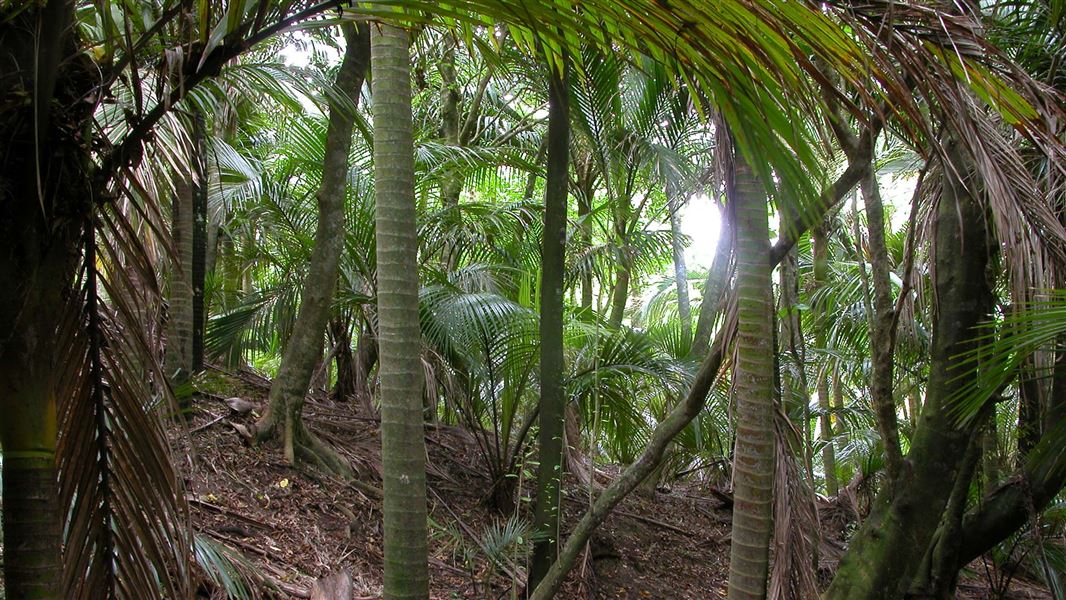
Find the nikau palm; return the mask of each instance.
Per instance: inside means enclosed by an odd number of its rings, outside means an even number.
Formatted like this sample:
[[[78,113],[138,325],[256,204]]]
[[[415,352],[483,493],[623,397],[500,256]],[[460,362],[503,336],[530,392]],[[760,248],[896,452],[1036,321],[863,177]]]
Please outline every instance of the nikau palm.
[[[766,258],[769,251],[768,211],[764,189],[743,156],[738,152],[735,157],[734,177],[737,229],[737,363],[735,367],[735,390],[737,401],[737,432],[734,466],[734,502],[728,597],[732,600],[760,599],[765,597],[769,562],[769,543],[772,526],[772,514],[774,459],[774,378],[771,267]]]
[[[385,597],[390,600],[428,598],[428,535],[426,513],[425,445],[423,429],[423,381],[420,348],[417,242],[409,44],[406,30],[384,21],[371,26],[373,73],[374,156],[376,189],[378,322],[380,357],[385,556]]]

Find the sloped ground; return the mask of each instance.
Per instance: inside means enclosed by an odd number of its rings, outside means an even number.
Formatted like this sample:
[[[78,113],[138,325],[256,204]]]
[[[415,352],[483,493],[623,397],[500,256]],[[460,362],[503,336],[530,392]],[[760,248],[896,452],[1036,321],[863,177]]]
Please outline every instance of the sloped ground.
[[[261,574],[265,596],[308,598],[314,580],[345,569],[353,578],[356,598],[379,598],[381,591],[382,553],[381,505],[373,488],[380,487],[380,440],[375,420],[356,416],[354,406],[309,399],[304,411],[309,426],[350,460],[364,485],[353,486],[305,469],[292,469],[284,464],[278,444],[251,449],[233,426],[252,422],[255,414],[237,415],[222,401],[236,395],[261,407],[270,383],[254,374],[215,374],[208,377],[209,392],[195,400],[195,412],[187,433],[175,433],[175,439],[193,458],[185,467],[197,532],[247,560],[249,571]],[[630,496],[597,532],[559,598],[725,598],[730,511],[709,491],[692,487],[656,494],[654,499]],[[489,482],[480,472],[475,441],[459,428],[437,427],[427,433],[431,534],[431,587],[433,599],[478,598],[520,598],[526,573],[521,559],[512,562],[513,546],[495,563],[486,554],[487,531],[502,528],[506,520],[489,509],[483,501]],[[588,503],[588,490],[568,481],[563,509],[566,524],[573,524]],[[982,575],[966,579],[960,587],[960,599],[994,598]],[[1046,591],[1028,582],[1015,581],[1005,598],[1026,599],[1050,598]],[[842,551],[843,543],[830,541],[822,546],[823,566]],[[520,512],[528,521],[530,482],[520,482]],[[225,596],[206,581],[200,591],[205,598]]]
[[[360,489],[307,469],[289,469],[276,443],[250,448],[233,426],[252,422],[255,414],[237,415],[222,400],[234,395],[262,406],[270,383],[254,375],[243,373],[235,376],[214,375],[213,392],[196,399],[188,434],[176,434],[181,444],[191,449],[192,468],[187,470],[190,501],[200,533],[243,555],[285,597],[308,597],[313,580],[341,569],[348,570],[356,584],[356,595],[373,598],[380,596],[382,564],[382,518],[380,501],[371,490]],[[626,500],[598,532],[560,597],[573,598],[725,598],[725,565],[728,559],[728,511],[719,510],[719,500],[695,496],[690,489],[685,496],[658,494],[653,501],[634,497]],[[492,564],[482,547],[488,530],[507,521],[486,506],[483,495],[490,483],[480,472],[474,439],[459,428],[433,427],[427,435],[431,533],[431,583],[433,599],[519,597],[526,572],[522,563]],[[309,426],[350,460],[363,482],[380,488],[380,441],[376,420],[354,416],[354,406],[310,399],[305,406],[305,418]],[[569,486],[562,510],[568,523],[576,521],[588,502],[588,490]],[[528,520],[531,488],[520,483],[522,515]]]

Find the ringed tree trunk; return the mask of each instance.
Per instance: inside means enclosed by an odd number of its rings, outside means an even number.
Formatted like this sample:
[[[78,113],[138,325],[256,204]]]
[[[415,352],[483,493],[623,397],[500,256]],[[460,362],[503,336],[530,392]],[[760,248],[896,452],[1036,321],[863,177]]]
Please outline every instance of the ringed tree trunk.
[[[278,374],[271,387],[266,410],[255,426],[254,438],[258,442],[274,437],[282,425],[285,457],[293,465],[297,456],[344,477],[353,477],[354,473],[346,460],[306,429],[301,418],[302,405],[321,355],[322,345],[339,270],[339,260],[344,247],[346,182],[354,119],[349,106],[331,104],[325,151],[321,186],[318,195],[319,214],[314,247],[301,294],[301,302],[293,332],[286,346]],[[347,45],[344,57],[334,85],[342,97],[357,103],[369,61],[369,29],[365,25],[358,28],[344,27]]]
[[[56,351],[54,341],[59,328],[54,309],[61,305],[60,285],[72,275],[58,268],[56,252],[49,252],[52,256],[35,256],[33,269],[24,272],[39,274],[28,279],[23,289],[0,296],[0,322],[11,326],[0,347],[0,441],[3,449],[3,507],[4,575],[7,596],[11,598],[59,598],[62,578],[61,545],[62,516],[59,509],[57,479],[57,401],[54,378],[50,374]],[[17,281],[10,268],[30,261],[7,261],[11,254],[6,249],[1,271],[5,281]],[[9,317],[24,312],[26,316],[13,323]],[[24,203],[36,209],[37,203],[31,200]],[[20,306],[31,307],[28,311],[17,311]]]
[[[761,600],[765,598],[769,561],[769,544],[772,527],[772,509],[775,454],[773,389],[774,375],[771,268],[766,258],[770,251],[766,196],[761,184],[743,155],[738,152],[735,157],[736,214],[737,224],[737,291],[738,313],[737,360],[735,371],[737,406],[737,432],[734,465],[735,487],[728,592],[729,600]]]
[[[534,590],[556,560],[560,533],[560,481],[562,468],[565,404],[565,393],[562,382],[564,369],[563,326],[565,263],[569,157],[569,84],[566,72],[568,60],[565,54],[549,75],[549,110],[547,163],[540,294],[540,333],[541,345],[540,372],[541,392],[539,416],[539,468],[537,481],[534,528],[545,536],[535,541],[527,589]],[[564,69],[561,74],[555,68]]]
[[[934,325],[930,373],[925,400],[903,473],[897,483],[882,490],[867,521],[845,554],[835,578],[823,597],[827,600],[884,600],[902,598],[932,541],[957,478],[974,428],[957,424],[949,399],[964,382],[959,377],[961,355],[974,348],[978,325],[988,312],[991,296],[986,271],[989,258],[984,215],[979,204],[953,173],[967,171],[956,147],[949,147],[949,154],[956,168],[944,168],[944,180],[935,223],[935,289],[938,302]]]
[[[90,162],[81,133],[91,121],[87,104],[60,95],[83,93],[75,79],[56,90],[63,58],[75,54],[71,37],[76,6],[69,0],[50,0],[8,9],[7,3],[0,11],[0,53],[5,59],[0,75],[0,129],[5,139],[0,151],[0,438],[3,455],[3,492],[4,578],[7,598],[59,599],[63,577],[61,554],[64,515],[59,506],[57,459],[57,389],[62,369],[56,369],[58,337],[64,305],[68,305],[77,262],[82,216],[90,214]],[[54,105],[75,107],[59,115],[50,108]]]
[[[171,233],[174,255],[169,281],[168,315],[165,360],[165,372],[173,385],[180,385],[188,381],[192,371],[193,352],[194,310],[193,265],[196,185],[191,174],[175,174],[175,187],[171,211]]]
[[[384,512],[384,594],[387,599],[424,599],[428,597],[428,542],[422,388],[421,339],[419,320],[417,240],[409,40],[406,30],[387,23],[372,24],[371,44],[374,68],[373,90],[374,152],[376,197],[376,231],[378,266],[378,303],[381,393]]]

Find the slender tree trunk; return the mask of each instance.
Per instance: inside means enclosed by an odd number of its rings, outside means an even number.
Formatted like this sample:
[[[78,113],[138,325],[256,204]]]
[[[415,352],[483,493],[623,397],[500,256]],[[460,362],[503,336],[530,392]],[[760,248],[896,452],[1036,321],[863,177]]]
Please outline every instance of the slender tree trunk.
[[[439,65],[439,71],[442,79],[441,98],[441,138],[444,143],[453,146],[457,146],[461,143],[460,136],[460,116],[459,107],[460,97],[455,65],[456,40],[450,35],[446,35],[444,42],[445,46],[444,54]],[[451,167],[443,174],[441,188],[441,199],[444,207],[454,207],[458,205],[462,186],[462,180],[460,174],[455,167]]]
[[[375,413],[373,402],[373,387],[372,372],[378,361],[379,348],[376,335],[367,327],[361,329],[359,334],[355,365],[355,393],[361,407],[368,415]]]
[[[830,496],[836,496],[839,491],[839,483],[837,478],[833,428],[831,413],[831,401],[828,380],[829,374],[825,367],[818,370],[817,389],[819,406],[821,413],[820,425],[821,437],[823,442],[822,455],[826,493]],[[816,290],[824,289],[828,285],[829,269],[829,239],[827,227],[823,225],[812,231],[814,284]],[[829,315],[824,301],[814,304],[816,329],[815,336],[815,346],[825,351],[828,341]]]
[[[769,543],[772,526],[772,512],[774,465],[774,428],[773,383],[774,379],[771,268],[766,258],[770,250],[766,197],[761,184],[739,151],[735,157],[738,317],[737,362],[734,373],[737,402],[737,432],[734,465],[735,488],[729,574],[728,596],[730,600],[761,600],[765,598],[769,561]]]
[[[690,357],[697,358],[705,356],[709,349],[715,318],[720,311],[720,305],[723,293],[729,286],[730,266],[733,260],[734,228],[733,207],[719,206],[720,216],[720,232],[713,262],[703,286],[701,303],[690,353]]]
[[[191,165],[193,169],[192,180],[192,214],[193,220],[190,268],[192,298],[191,307],[191,339],[190,362],[191,375],[202,371],[204,366],[204,338],[206,321],[205,292],[208,244],[207,233],[207,206],[208,202],[207,175],[207,146],[205,121],[203,115],[198,112],[193,117],[193,139],[194,147]]]
[[[337,378],[330,395],[332,400],[342,402],[347,401],[356,395],[356,366],[352,350],[350,325],[350,321],[343,317],[335,317],[330,322],[330,343],[336,347],[335,358],[337,370]]]
[[[611,310],[608,321],[610,326],[614,328],[620,327],[624,319],[625,311],[628,301],[631,276],[632,271],[627,259],[623,259],[621,264],[616,270],[615,284],[611,296]],[[628,252],[627,248],[624,252]]]
[[[737,329],[736,316],[737,310],[735,302],[729,304],[725,311],[722,327],[718,329],[715,342],[709,347],[687,395],[654,429],[647,445],[637,460],[624,469],[616,480],[605,488],[575,526],[548,573],[530,596],[530,600],[547,600],[557,593],[566,575],[576,563],[594,532],[606,519],[614,508],[646,478],[650,475],[661,461],[672,439],[696,417],[704,407],[708,393],[715,381],[726,353],[730,351]],[[861,176],[862,168],[850,166],[832,186],[824,191],[820,199],[823,212],[813,221],[808,218],[793,220],[799,224],[793,235],[782,238],[767,254],[767,262],[771,267],[775,266],[808,228],[824,219],[826,215],[850,190]]]
[[[175,174],[175,193],[173,197],[171,213],[171,236],[175,259],[171,267],[169,282],[167,334],[165,353],[165,370],[173,385],[180,385],[187,381],[192,373],[194,321],[193,257],[195,220],[195,187],[192,174]]]
[[[675,283],[677,292],[678,305],[683,345],[688,343],[693,333],[692,326],[691,305],[689,295],[688,276],[684,253],[684,247],[682,240],[680,210],[684,202],[676,201],[671,201],[672,206],[670,211],[671,241],[674,266]]]
[[[279,372],[271,387],[266,410],[256,425],[256,440],[261,441],[274,436],[279,426],[283,424],[285,455],[290,464],[295,462],[297,452],[316,463],[323,463],[339,475],[350,477],[353,473],[348,462],[315,437],[302,424],[301,409],[317,364],[322,355],[322,345],[339,270],[339,262],[345,239],[345,199],[347,187],[348,161],[355,116],[345,106],[331,105],[325,150],[321,187],[318,193],[318,221],[314,246],[301,295],[301,302],[293,332],[285,348]],[[347,47],[335,84],[339,94],[357,104],[368,63],[368,27],[362,26],[358,30],[346,28]]]
[[[405,30],[385,22],[372,25],[374,148],[378,261],[378,296],[384,500],[384,597],[389,600],[428,598],[428,541],[423,413],[423,373],[420,359],[421,337],[419,324],[417,240],[409,38]]]
[[[535,542],[527,589],[535,589],[556,559],[560,532],[560,484],[564,430],[565,398],[562,379],[564,370],[563,339],[563,297],[565,282],[565,240],[566,236],[570,129],[568,96],[569,86],[567,74],[554,72],[549,73],[549,107],[547,172],[542,250],[542,269],[540,290],[541,388],[539,419],[539,465],[534,521],[534,527],[545,536]],[[563,70],[567,68],[565,55],[561,62]]]
[[[959,356],[974,348],[975,329],[990,307],[990,292],[986,271],[989,251],[981,208],[953,173],[967,170],[953,147],[949,152],[957,168],[947,168],[935,224],[935,284],[937,308],[931,353],[931,368],[926,397],[918,427],[914,435],[907,468],[896,485],[883,490],[862,529],[852,542],[825,597],[826,600],[888,600],[902,597],[932,540],[957,477],[973,428],[960,426],[955,417],[949,399],[964,382],[960,378]]]
[[[592,244],[592,234],[591,225],[588,221],[591,212],[593,192],[587,188],[577,192],[577,202],[578,234],[582,249],[590,248]],[[591,312],[593,308],[593,273],[589,269],[581,273],[581,296],[580,305],[583,311]]]
[[[888,252],[885,240],[884,212],[878,183],[872,171],[866,174],[860,184],[867,214],[873,295],[870,319],[871,366],[870,389],[878,426],[885,452],[885,466],[891,483],[897,481],[903,467],[899,436],[896,406],[893,389],[894,353],[894,301],[892,297]]]

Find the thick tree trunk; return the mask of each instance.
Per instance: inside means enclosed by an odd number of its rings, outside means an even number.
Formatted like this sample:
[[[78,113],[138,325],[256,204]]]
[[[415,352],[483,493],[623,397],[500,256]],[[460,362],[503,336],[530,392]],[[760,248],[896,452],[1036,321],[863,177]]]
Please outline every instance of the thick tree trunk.
[[[734,373],[737,403],[737,430],[734,465],[734,503],[728,593],[729,600],[761,600],[765,598],[769,561],[769,544],[772,527],[772,510],[775,449],[773,387],[774,378],[773,317],[771,268],[766,258],[770,251],[766,196],[762,186],[740,152],[735,157],[738,317],[737,360]]]
[[[70,370],[56,365],[71,360],[71,349],[56,347],[61,315],[69,308],[85,217],[92,214],[91,163],[83,133],[90,129],[92,106],[79,100],[90,89],[79,89],[81,82],[71,79],[58,90],[55,83],[64,77],[60,65],[78,53],[73,44],[75,4],[72,0],[52,0],[30,3],[5,3],[0,10],[0,52],[5,67],[0,68],[0,127],[4,141],[0,148],[0,443],[3,473],[4,586],[8,598],[49,599],[62,597],[63,570],[61,556],[62,528],[66,516],[59,505],[57,470],[57,379]]]
[[[964,163],[956,158],[956,169],[947,168],[936,219],[935,256],[935,284],[937,307],[931,354],[931,369],[924,407],[908,458],[908,465],[895,485],[882,491],[870,516],[844,556],[836,576],[825,595],[826,600],[888,600],[902,597],[933,537],[958,474],[973,428],[959,426],[948,400],[963,382],[959,377],[959,356],[974,347],[975,328],[988,312],[990,294],[986,271],[989,251],[981,208],[953,173],[966,171]]]
[[[542,267],[540,291],[541,389],[539,420],[539,455],[540,463],[537,480],[534,528],[544,536],[535,542],[529,576],[528,589],[535,589],[556,559],[560,530],[560,484],[564,430],[565,396],[563,385],[564,360],[563,319],[563,297],[565,282],[565,247],[569,174],[569,83],[566,73],[549,73],[549,107],[547,171],[542,249]],[[565,56],[560,64],[567,65]]]
[[[57,473],[56,469],[57,401],[53,388],[55,384],[47,368],[54,360],[56,324],[46,313],[55,313],[59,300],[56,294],[30,294],[24,297],[34,317],[25,319],[0,346],[0,443],[3,449],[3,490],[4,574],[7,598],[48,599],[60,597],[62,516],[58,504]],[[57,304],[38,304],[50,295]],[[46,282],[32,282],[38,286],[45,287]]]
[[[285,348],[278,374],[271,387],[266,410],[256,425],[256,440],[261,441],[274,436],[279,426],[283,425],[285,456],[290,463],[294,463],[298,452],[307,455],[317,455],[315,462],[323,461],[339,475],[350,477],[353,473],[347,462],[314,437],[301,423],[301,411],[316,365],[322,355],[322,343],[334,294],[345,237],[345,202],[349,152],[351,145],[354,117],[346,106],[331,105],[328,126],[321,186],[318,194],[318,221],[314,246],[301,295],[301,302],[293,332]],[[339,93],[353,103],[358,101],[369,59],[368,44],[369,34],[367,26],[347,30],[348,45],[335,84]]]
[[[428,598],[428,542],[423,411],[423,378],[419,321],[417,240],[409,41],[407,31],[387,23],[372,24],[374,149],[378,270],[378,303],[381,393],[384,512],[384,597],[390,600]]]

